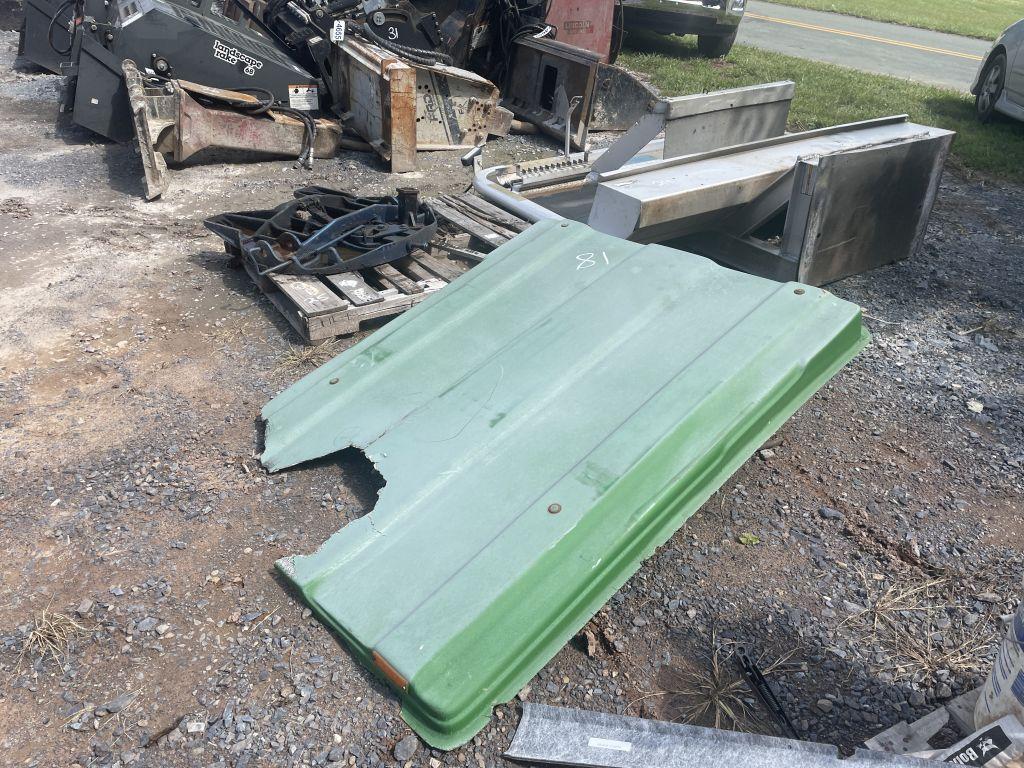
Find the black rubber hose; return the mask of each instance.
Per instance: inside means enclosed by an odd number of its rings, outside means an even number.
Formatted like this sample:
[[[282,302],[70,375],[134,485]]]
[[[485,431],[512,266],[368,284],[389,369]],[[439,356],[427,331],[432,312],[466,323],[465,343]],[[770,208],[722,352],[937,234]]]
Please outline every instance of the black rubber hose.
[[[626,34],[624,23],[624,9],[623,0],[617,0],[615,6],[613,21],[611,48],[609,56],[609,64],[614,64],[621,52]]]
[[[262,114],[272,109],[275,101],[275,97],[273,93],[266,89],[258,87],[246,87],[235,89],[241,92],[250,93],[262,94],[267,97],[257,105],[242,102],[237,104],[242,104],[241,108],[255,115]]]
[[[47,39],[50,46],[58,55],[63,56],[68,55],[72,50],[74,43],[74,31],[69,31],[69,40],[67,48],[62,50],[57,48],[53,41],[53,32],[57,19],[64,10],[71,6],[75,5],[76,0],[67,0],[60,5],[50,20],[47,32]]]
[[[244,92],[253,92],[265,94],[267,98],[257,105],[246,102],[231,101],[230,104],[252,115],[259,115],[271,110],[292,116],[302,122],[304,127],[303,144],[297,161],[308,170],[312,168],[314,153],[314,147],[317,131],[315,120],[306,111],[295,109],[281,105],[275,106],[275,97],[269,90],[255,87],[237,89]]]
[[[298,158],[298,162],[307,169],[311,169],[313,164],[314,150],[314,145],[317,133],[315,120],[305,111],[282,106],[274,107],[275,110],[283,114],[290,115],[303,123],[304,127],[304,138],[302,150]]]

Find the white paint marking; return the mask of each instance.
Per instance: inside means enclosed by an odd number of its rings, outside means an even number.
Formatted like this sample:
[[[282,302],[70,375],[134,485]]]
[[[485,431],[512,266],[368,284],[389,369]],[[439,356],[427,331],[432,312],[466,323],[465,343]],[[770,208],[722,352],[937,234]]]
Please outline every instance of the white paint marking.
[[[625,752],[631,752],[633,745],[629,742],[593,737],[588,739],[588,747],[613,750]]]
[[[593,252],[589,252],[576,255],[577,265],[577,271],[599,265],[598,264],[597,257]],[[610,264],[609,258],[606,252],[602,250],[600,257],[606,266]]]

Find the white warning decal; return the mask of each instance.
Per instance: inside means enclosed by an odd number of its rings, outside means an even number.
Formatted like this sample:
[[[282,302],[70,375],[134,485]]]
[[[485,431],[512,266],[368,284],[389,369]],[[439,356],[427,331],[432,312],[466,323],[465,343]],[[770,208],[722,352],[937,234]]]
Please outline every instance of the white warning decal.
[[[318,88],[316,85],[289,85],[289,106],[293,109],[308,111],[315,111],[319,109]]]

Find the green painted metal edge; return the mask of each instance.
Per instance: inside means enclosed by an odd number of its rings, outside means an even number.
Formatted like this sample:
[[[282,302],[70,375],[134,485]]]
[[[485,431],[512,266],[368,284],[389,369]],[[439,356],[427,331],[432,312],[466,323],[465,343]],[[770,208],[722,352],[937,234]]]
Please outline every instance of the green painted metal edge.
[[[483,264],[300,381],[266,406],[266,467],[280,469],[352,446],[362,448],[387,480],[375,510],[337,532],[315,554],[282,559],[277,566],[366,666],[395,688],[403,699],[403,717],[429,744],[446,750],[468,741],[487,723],[493,705],[511,699],[641,565],[779,426],[868,342],[858,308],[819,289],[742,275],[690,254],[617,240],[575,223],[542,222],[491,254]]]

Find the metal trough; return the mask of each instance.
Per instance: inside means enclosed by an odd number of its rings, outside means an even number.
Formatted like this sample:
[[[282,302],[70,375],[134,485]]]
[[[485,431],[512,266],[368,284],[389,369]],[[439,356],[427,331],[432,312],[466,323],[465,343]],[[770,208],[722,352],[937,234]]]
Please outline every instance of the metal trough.
[[[911,256],[921,244],[954,132],[912,123],[903,115],[797,133],[769,136],[739,144],[679,154],[686,145],[670,120],[665,123],[664,139],[641,143],[652,134],[642,121],[616,145],[589,158],[583,155],[479,170],[474,181],[477,191],[492,202],[530,220],[567,218],[589,223],[596,230],[639,242],[658,242],[705,255],[729,266],[777,280],[794,280],[820,285]],[[681,133],[701,147],[700,138],[729,135],[700,129],[698,124]],[[707,120],[728,122],[728,107]],[[711,103],[716,93],[700,97]]]

